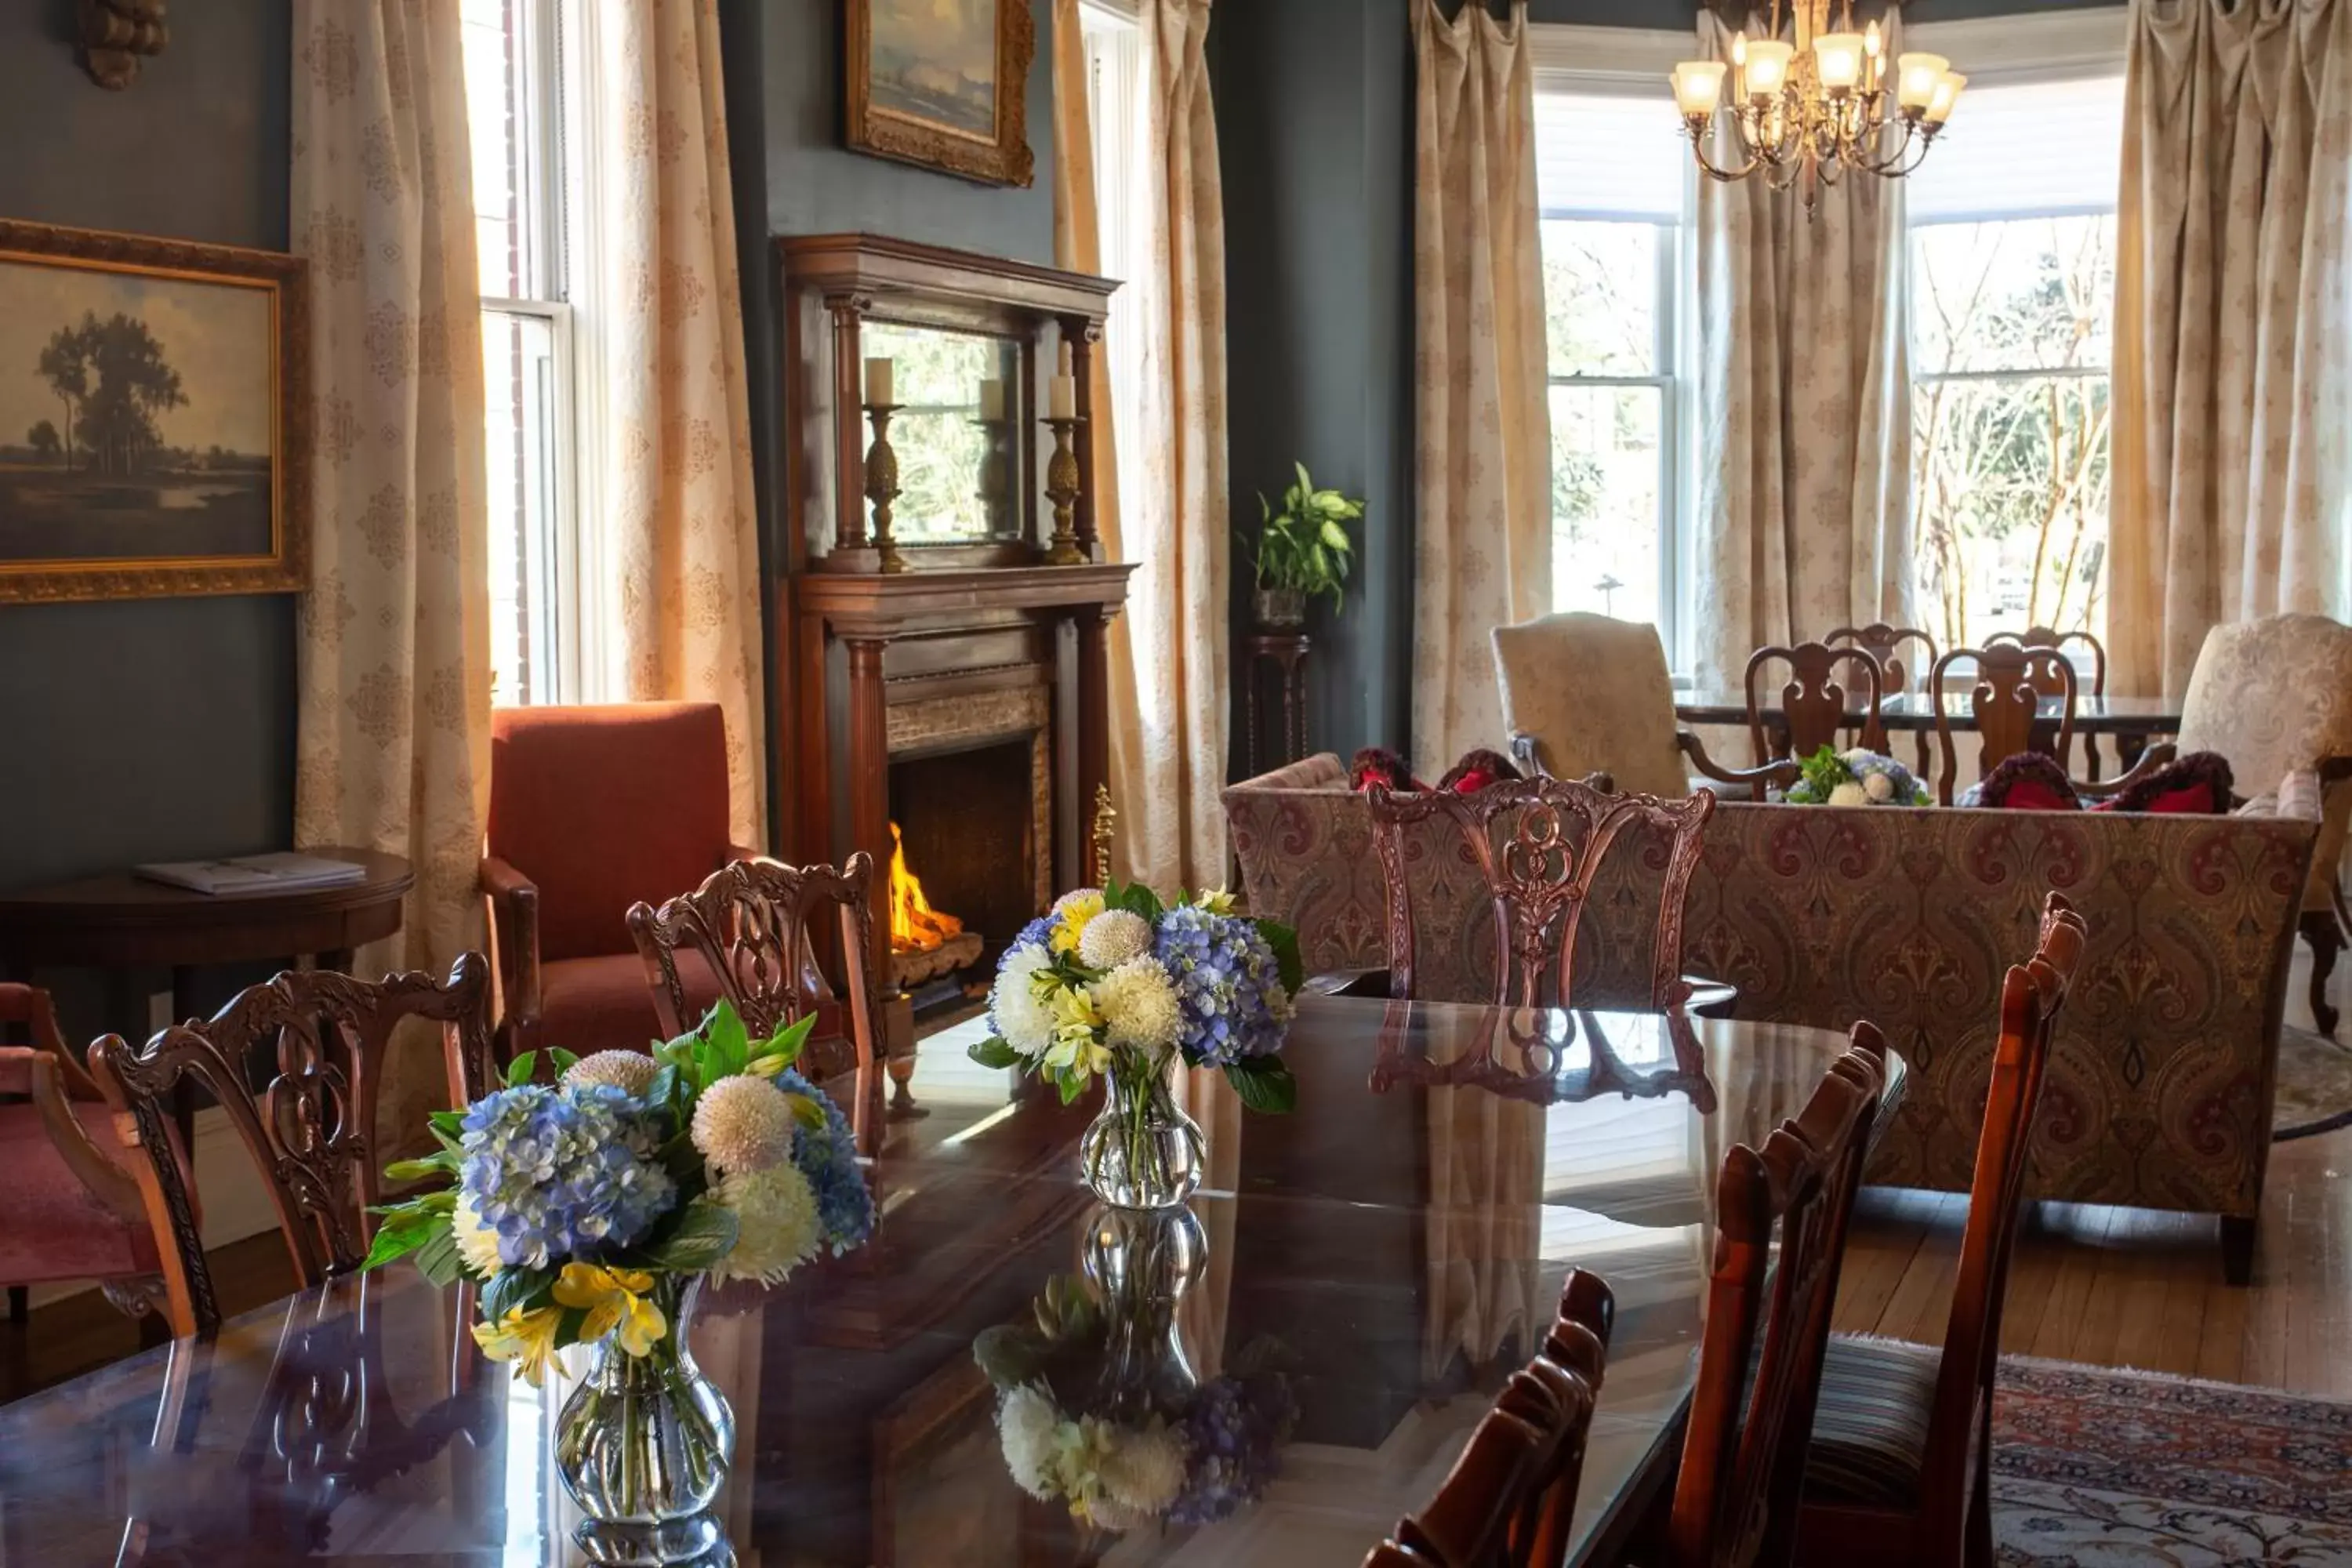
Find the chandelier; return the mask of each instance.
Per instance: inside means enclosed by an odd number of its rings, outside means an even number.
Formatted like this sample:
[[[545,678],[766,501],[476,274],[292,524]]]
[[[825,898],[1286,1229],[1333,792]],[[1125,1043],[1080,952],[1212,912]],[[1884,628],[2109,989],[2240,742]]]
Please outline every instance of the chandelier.
[[[1843,0],[1839,28],[1829,31],[1832,0],[1792,0],[1793,42],[1781,38],[1781,0],[1772,0],[1769,36],[1751,42],[1744,31],[1734,36],[1729,60],[1681,61],[1672,75],[1675,96],[1701,170],[1715,180],[1729,182],[1760,174],[1775,192],[1800,185],[1809,216],[1822,187],[1836,184],[1848,170],[1896,179],[1916,170],[1967,83],[1943,56],[1906,52],[1893,62],[1891,91],[1879,25],[1854,32],[1851,0]],[[1707,141],[1719,110],[1728,109],[1742,160],[1727,168],[1710,156]]]

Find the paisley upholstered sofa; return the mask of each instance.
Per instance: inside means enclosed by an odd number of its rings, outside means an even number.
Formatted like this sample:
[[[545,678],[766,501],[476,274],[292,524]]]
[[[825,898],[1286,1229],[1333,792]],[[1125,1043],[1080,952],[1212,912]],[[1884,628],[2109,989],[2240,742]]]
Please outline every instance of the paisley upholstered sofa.
[[[1684,971],[1736,985],[1739,1016],[1843,1029],[1864,1017],[1881,1026],[1913,1071],[1898,1121],[1876,1155],[1870,1178],[1892,1186],[1967,1191],[1996,1032],[1999,988],[2005,967],[2030,953],[2043,894],[2063,891],[2089,921],[2090,946],[2061,1024],[2035,1146],[2033,1196],[2218,1215],[2231,1278],[2246,1277],[2268,1152],[2277,1048],[2291,948],[2319,823],[2312,818],[1772,805],[1725,801],[1711,817],[1688,905]],[[1328,753],[1230,788],[1223,797],[1251,908],[1297,926],[1309,971],[1378,968],[1386,964],[1383,883],[1363,799],[1349,792],[1343,764]],[[1484,1001],[1491,985],[1494,926],[1475,866],[1449,826],[1432,824],[1405,847],[1415,888],[1417,980],[1423,996]],[[1614,851],[1593,896],[1627,918],[1585,920],[1577,961],[1580,995],[1634,1006],[1644,994],[1663,844]]]

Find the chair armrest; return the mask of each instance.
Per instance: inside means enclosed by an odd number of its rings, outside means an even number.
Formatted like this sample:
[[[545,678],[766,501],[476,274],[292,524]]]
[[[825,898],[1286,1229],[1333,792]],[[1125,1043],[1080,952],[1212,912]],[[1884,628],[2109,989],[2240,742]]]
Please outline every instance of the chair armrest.
[[[1699,738],[1689,730],[1677,730],[1676,743],[1701,775],[1722,783],[1758,786],[1777,784],[1784,788],[1801,779],[1801,767],[1793,759],[1784,759],[1750,769],[1726,768],[1708,757]]]
[[[2175,761],[2178,756],[2178,746],[2169,741],[2148,745],[2130,770],[2112,780],[2101,781],[2070,780],[2078,796],[2093,799],[2102,799],[2113,796]]]
[[[1548,776],[1548,771],[1538,759],[1537,738],[1528,732],[1513,730],[1508,736],[1508,754],[1515,763],[1528,778]]]
[[[1300,987],[1301,994],[1308,995],[1391,999],[1391,972],[1385,968],[1324,972],[1306,976]]]
[[[529,1026],[539,1022],[541,1005],[539,917],[539,893],[535,884],[502,858],[485,856],[480,864],[479,881],[488,900],[497,943],[506,1016],[515,1025]]]
[[[21,1073],[27,1076],[34,1107],[58,1154],[79,1181],[125,1225],[143,1228],[149,1221],[136,1179],[108,1157],[91,1141],[87,1129],[73,1113],[63,1057],[38,1048],[0,1047],[0,1079]]]

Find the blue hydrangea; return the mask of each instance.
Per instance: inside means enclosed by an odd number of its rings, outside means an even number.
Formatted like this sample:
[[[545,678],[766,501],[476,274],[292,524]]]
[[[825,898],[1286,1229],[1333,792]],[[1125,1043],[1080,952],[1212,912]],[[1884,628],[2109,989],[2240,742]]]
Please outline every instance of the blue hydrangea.
[[[1188,1451],[1186,1481],[1167,1518],[1175,1526],[1204,1524],[1223,1520],[1260,1497],[1281,1469],[1280,1447],[1286,1441],[1297,1420],[1297,1406],[1286,1377],[1271,1372],[1248,1378],[1221,1377],[1204,1384],[1181,1423]]]
[[[803,1127],[794,1138],[793,1159],[814,1194],[821,1227],[832,1250],[837,1257],[861,1245],[872,1235],[876,1215],[872,1195],[864,1173],[857,1164],[854,1134],[848,1120],[830,1097],[823,1094],[796,1069],[787,1068],[777,1076],[777,1087],[786,1092],[809,1096],[822,1107],[826,1120],[823,1131]]]
[[[1238,1059],[1278,1052],[1292,1009],[1274,952],[1250,920],[1214,913],[1196,906],[1180,906],[1165,913],[1156,933],[1154,952],[1174,981],[1181,1016],[1178,1042],[1187,1060],[1194,1066],[1223,1067]]]
[[[641,1105],[624,1090],[605,1084],[563,1089],[534,1083],[496,1091],[470,1106],[463,1121],[461,1189],[483,1220],[497,1233],[499,1257],[509,1266],[541,1268],[602,1247],[623,1247],[637,1240],[676,1202],[675,1184],[654,1159],[656,1137]]]

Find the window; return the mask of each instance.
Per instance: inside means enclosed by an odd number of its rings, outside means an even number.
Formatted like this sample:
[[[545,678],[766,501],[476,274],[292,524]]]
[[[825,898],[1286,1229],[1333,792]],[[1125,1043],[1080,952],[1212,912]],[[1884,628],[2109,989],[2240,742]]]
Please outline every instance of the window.
[[[463,57],[472,149],[485,367],[494,702],[511,706],[581,699],[572,472],[571,306],[566,302],[557,24],[554,0],[462,0]]]
[[[1975,89],[1909,186],[1915,513],[1919,612],[1943,646],[1979,646],[1991,632],[2039,626],[2104,635],[2108,494],[2109,349],[2115,279],[2115,213],[2123,116],[2120,77]]]
[[[1155,183],[1145,143],[1141,35],[1132,0],[1088,0],[1081,6],[1102,275],[1125,280],[1111,299],[1105,334],[1118,497],[1129,516],[1140,521],[1145,497],[1141,463],[1144,332],[1140,324],[1158,287],[1150,264],[1148,202]],[[1138,623],[1138,646],[1147,646],[1157,634],[1148,623]],[[1138,602],[1129,613],[1149,616],[1148,607]],[[1132,542],[1126,552],[1131,560],[1141,552]]]
[[[1647,91],[1643,97],[1548,92],[1538,99],[1537,117],[1552,448],[1553,606],[1656,623],[1671,657],[1679,648],[1677,574],[1685,468],[1679,349],[1685,310],[1685,205],[1690,162],[1670,107]]]

